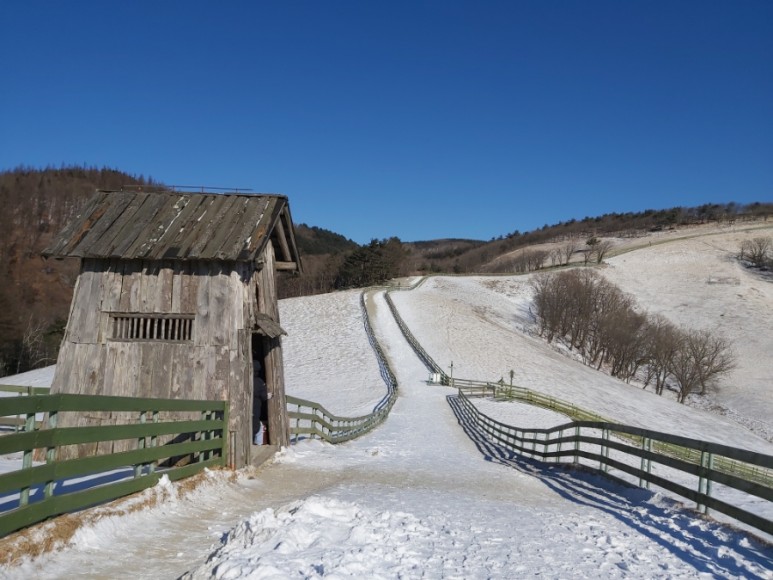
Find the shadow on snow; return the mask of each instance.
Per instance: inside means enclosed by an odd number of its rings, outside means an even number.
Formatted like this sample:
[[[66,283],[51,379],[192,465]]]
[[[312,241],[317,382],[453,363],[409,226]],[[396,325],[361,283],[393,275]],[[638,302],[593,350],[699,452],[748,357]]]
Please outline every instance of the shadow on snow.
[[[744,576],[750,572],[737,564],[737,558],[769,570],[773,568],[773,556],[769,548],[754,538],[720,523],[703,519],[695,512],[691,512],[672,499],[660,500],[661,505],[646,502],[657,495],[649,490],[615,482],[598,473],[591,473],[587,467],[573,468],[566,464],[552,464],[525,457],[492,441],[460,403],[457,395],[448,395],[447,400],[461,426],[483,455],[485,460],[512,468],[537,478],[549,488],[568,501],[603,511],[665,548],[677,557],[695,567],[697,571],[715,575]],[[727,554],[729,547],[734,554]]]

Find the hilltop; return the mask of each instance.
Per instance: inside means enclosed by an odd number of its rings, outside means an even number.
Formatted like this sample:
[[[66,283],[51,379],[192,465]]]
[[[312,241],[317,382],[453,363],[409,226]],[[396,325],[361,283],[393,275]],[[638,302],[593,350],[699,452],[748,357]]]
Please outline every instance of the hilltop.
[[[755,203],[744,206],[730,203],[597,216],[563,222],[528,232],[515,231],[497,236],[488,241],[456,239],[404,242],[395,237],[360,245],[335,232],[313,225],[297,224],[296,237],[305,271],[301,276],[279,275],[279,297],[305,296],[381,283],[395,277],[434,273],[513,273],[545,268],[560,263],[560,253],[572,247],[570,262],[582,261],[587,255],[587,240],[594,238],[612,244],[612,254],[641,243],[700,232],[703,227],[735,228],[756,227],[773,214],[773,203]],[[118,189],[129,186],[164,190],[165,186],[152,178],[108,168],[69,166],[38,169],[23,167],[0,172],[0,204],[9,209],[0,218],[0,268],[9,283],[0,288],[0,376],[48,365],[56,359],[78,270],[78,259],[44,260],[39,253],[74,216],[96,189]]]

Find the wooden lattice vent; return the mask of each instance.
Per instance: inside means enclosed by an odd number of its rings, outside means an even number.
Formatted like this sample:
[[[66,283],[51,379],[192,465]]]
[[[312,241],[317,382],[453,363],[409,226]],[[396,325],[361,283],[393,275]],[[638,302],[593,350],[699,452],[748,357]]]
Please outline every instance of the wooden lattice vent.
[[[126,313],[111,313],[111,340],[118,341],[152,341],[175,342],[191,342],[193,338],[194,323],[195,315],[191,314],[148,314]]]

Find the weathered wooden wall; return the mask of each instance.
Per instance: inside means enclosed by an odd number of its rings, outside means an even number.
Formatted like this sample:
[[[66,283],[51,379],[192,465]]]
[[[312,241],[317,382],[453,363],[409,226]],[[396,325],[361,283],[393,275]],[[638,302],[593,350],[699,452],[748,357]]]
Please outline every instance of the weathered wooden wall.
[[[269,441],[271,445],[289,446],[289,426],[286,413],[286,405],[281,337],[273,338],[264,337],[263,342],[266,355],[266,378],[267,388],[271,396],[268,402],[269,432]],[[269,315],[275,322],[280,323],[278,304],[274,271],[274,254],[273,249],[269,243],[263,256],[264,262],[263,268],[256,273],[256,280],[253,286],[256,290],[257,306],[257,311]]]
[[[230,401],[230,430],[233,437],[231,454],[236,466],[249,463],[251,439],[252,366],[250,344],[256,309],[279,321],[274,279],[272,246],[268,243],[263,268],[256,272],[253,263],[135,261],[84,259],[74,294],[71,312],[52,387],[53,392],[184,399],[214,399]],[[188,343],[156,341],[110,341],[110,312],[153,314],[195,314],[193,340]],[[269,405],[270,416],[278,423],[269,427],[277,443],[286,445],[288,440],[285,410],[281,347],[278,339],[266,356],[267,383],[273,395]],[[69,424],[80,425],[121,421],[117,416],[70,419]],[[81,449],[80,453],[107,452],[111,449]],[[112,451],[127,446],[114,445]]]

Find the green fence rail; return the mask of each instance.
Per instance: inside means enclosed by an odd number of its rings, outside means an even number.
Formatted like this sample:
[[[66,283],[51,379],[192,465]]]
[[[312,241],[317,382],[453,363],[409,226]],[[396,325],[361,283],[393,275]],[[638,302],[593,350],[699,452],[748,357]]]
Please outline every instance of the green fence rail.
[[[290,423],[291,441],[295,443],[303,438],[318,438],[334,444],[351,440],[368,432],[384,421],[391,409],[391,405],[383,407],[379,410],[364,416],[356,417],[339,417],[329,412],[321,404],[287,395],[287,412]]]
[[[19,395],[44,395],[49,393],[49,387],[18,386],[1,384],[0,387],[0,392],[4,392],[13,393]]]
[[[51,517],[119,498],[155,485],[164,474],[172,481],[190,476],[208,467],[224,467],[227,456],[228,409],[225,401],[176,400],[58,394],[0,398],[0,417],[25,416],[24,430],[0,436],[0,455],[21,454],[21,469],[0,474],[0,505],[7,506],[0,516],[0,537]],[[81,427],[56,427],[62,414],[107,412],[120,414],[122,424]],[[126,450],[59,460],[59,450],[67,446],[108,446],[116,443]],[[93,488],[67,490],[66,480],[100,475],[105,479],[119,479]],[[35,418],[42,413],[47,420],[39,427]]]
[[[469,418],[496,443],[509,450],[544,461],[579,463],[581,458],[594,464],[598,462],[598,470],[608,476],[626,483],[631,483],[609,473],[612,468],[638,479],[640,486],[652,483],[677,495],[695,502],[698,510],[704,513],[714,510],[773,536],[773,522],[736,504],[747,504],[750,497],[773,502],[773,486],[750,480],[741,475],[731,474],[716,468],[721,459],[748,465],[750,469],[773,471],[773,456],[727,446],[604,421],[575,421],[548,429],[524,429],[502,423],[480,412],[463,387],[458,392],[458,399]],[[696,485],[692,488],[652,473],[652,464],[659,464],[695,477]],[[712,496],[712,485],[716,483],[739,492],[742,500],[732,503]],[[679,455],[690,456],[697,454],[701,457],[698,464],[680,458]],[[676,448],[685,449],[685,454],[663,453],[662,449],[672,450]]]
[[[43,387],[21,386],[9,385],[0,385],[0,393],[12,393],[6,396],[20,396],[43,395],[49,394],[49,387]],[[10,428],[16,431],[24,429],[26,422],[26,417],[20,416],[12,416],[8,417],[0,417],[0,431],[5,428]]]
[[[519,386],[507,385],[502,382],[490,382],[460,379],[453,379],[455,388],[460,389],[468,396],[490,396],[497,399],[522,402],[557,412],[577,421],[586,421],[610,423],[609,419],[566,402]],[[719,456],[714,458],[713,468],[717,471],[730,475],[734,475],[765,486],[773,487],[773,470],[741,461],[737,461],[730,457]],[[700,465],[703,457],[700,451],[689,447],[671,445],[661,441],[650,441],[657,452],[695,465]],[[642,438],[635,435],[626,435],[625,438],[635,445],[642,445]]]

